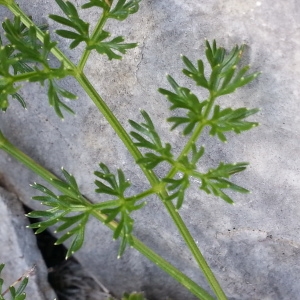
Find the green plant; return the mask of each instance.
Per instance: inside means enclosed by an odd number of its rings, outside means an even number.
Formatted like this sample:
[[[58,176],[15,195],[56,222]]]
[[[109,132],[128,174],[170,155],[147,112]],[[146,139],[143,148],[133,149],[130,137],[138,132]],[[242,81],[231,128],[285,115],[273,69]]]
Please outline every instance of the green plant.
[[[9,288],[4,291],[2,291],[4,281],[1,277],[1,273],[5,265],[4,264],[0,264],[0,300],[5,300],[5,296],[9,291],[10,295],[10,299],[13,300],[22,300],[26,298],[26,295],[24,291],[28,283],[28,278],[33,271],[34,271],[34,267],[24,274],[13,283],[9,286]],[[15,285],[19,285],[17,289],[16,290]]]
[[[71,40],[70,49],[76,48],[80,43],[85,43],[85,50],[76,66],[57,46],[52,40],[49,33],[35,25],[13,0],[0,0],[0,4],[5,5],[15,16],[13,21],[7,20],[2,24],[8,43],[1,42],[0,55],[0,106],[4,111],[8,108],[10,99],[17,99],[24,108],[27,104],[19,93],[19,83],[24,81],[37,82],[47,87],[49,102],[59,117],[63,118],[64,111],[73,113],[72,109],[63,102],[63,98],[76,99],[76,95],[60,87],[59,80],[68,76],[74,77],[83,88],[118,135],[144,173],[149,182],[149,188],[133,196],[126,196],[130,185],[121,169],[115,174],[103,163],[99,164],[100,169],[96,172],[96,192],[104,195],[107,200],[99,203],[93,203],[84,197],[80,191],[73,175],[62,169],[63,179],[59,179],[12,145],[0,131],[0,148],[10,154],[40,176],[60,193],[55,192],[38,183],[31,185],[43,194],[32,198],[48,206],[48,210],[31,212],[28,217],[42,219],[31,226],[38,233],[55,224],[60,234],[57,244],[72,240],[67,257],[80,249],[84,241],[85,226],[91,216],[106,224],[113,232],[113,239],[120,239],[119,258],[129,245],[135,248],[177,280],[200,299],[214,299],[210,294],[135,238],[133,234],[134,221],[130,213],[143,207],[147,196],[156,194],[162,201],[218,299],[226,299],[226,296],[193,239],[178,212],[185,200],[185,193],[189,186],[191,177],[201,180],[199,188],[208,194],[213,194],[229,203],[234,203],[225,190],[231,190],[241,193],[248,193],[246,189],[231,182],[231,176],[246,169],[247,163],[226,163],[220,162],[218,166],[203,173],[198,170],[198,164],[205,151],[203,146],[198,146],[200,137],[205,127],[210,127],[210,134],[226,142],[226,132],[233,131],[239,133],[257,126],[256,122],[247,121],[246,118],[256,113],[257,109],[238,108],[240,109],[224,108],[216,103],[217,98],[233,92],[256,78],[258,73],[248,74],[249,66],[239,67],[244,47],[235,46],[228,54],[223,47],[218,47],[215,41],[211,44],[206,40],[206,55],[211,71],[209,77],[204,69],[204,63],[199,59],[195,66],[186,56],[181,57],[185,66],[183,73],[208,92],[208,98],[202,101],[188,88],[179,86],[172,76],[166,76],[172,90],[158,89],[171,103],[170,110],[176,110],[176,114],[167,120],[172,124],[171,130],[183,126],[183,134],[190,137],[177,158],[173,153],[171,145],[163,143],[147,111],[142,111],[143,123],[128,120],[134,130],[128,134],[86,77],[84,67],[91,51],[106,55],[110,59],[120,59],[127,49],[135,47],[135,43],[124,43],[124,37],[110,38],[110,34],[103,29],[108,18],[121,21],[138,11],[140,0],[120,0],[113,6],[113,0],[92,0],[82,6],[83,9],[102,8],[102,13],[92,33],[87,22],[81,19],[75,6],[69,1],[56,0],[64,16],[50,14],[50,18],[67,28],[57,30],[56,34]],[[158,176],[155,168],[163,162],[168,165],[163,176]],[[59,67],[52,67],[48,57],[51,52],[59,61]]]

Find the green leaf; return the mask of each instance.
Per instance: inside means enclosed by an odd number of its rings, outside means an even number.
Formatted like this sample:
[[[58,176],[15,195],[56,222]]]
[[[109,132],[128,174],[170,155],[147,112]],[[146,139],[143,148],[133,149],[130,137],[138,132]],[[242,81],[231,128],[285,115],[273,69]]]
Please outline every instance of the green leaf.
[[[170,195],[165,199],[168,201],[175,199],[177,199],[176,208],[176,209],[180,209],[182,205],[184,200],[185,192],[189,186],[190,184],[189,180],[189,176],[185,174],[185,175],[180,178],[181,179],[166,178],[162,179],[162,181],[168,183],[167,188],[168,191],[175,191]]]
[[[195,81],[197,85],[201,86],[207,89],[209,88],[209,85],[204,73],[204,65],[202,60],[198,60],[197,65],[198,63],[197,68],[193,65],[191,61],[185,56],[182,56],[182,59],[187,68],[188,69],[183,69],[182,73],[189,77]]]
[[[168,100],[172,103],[171,110],[179,109],[183,109],[187,110],[186,115],[183,117],[179,116],[171,117],[167,119],[170,122],[174,123],[170,130],[172,130],[181,125],[185,124],[185,127],[183,131],[183,135],[187,135],[191,133],[198,122],[205,121],[203,114],[203,109],[207,106],[207,101],[200,102],[196,95],[195,95],[187,88],[179,86],[175,80],[168,74],[167,78],[175,93],[172,92],[165,89],[160,88],[158,91],[162,94],[166,96]]]
[[[61,244],[67,240],[72,236],[72,240],[71,245],[68,249],[66,256],[66,260],[68,258],[76,252],[82,247],[84,241],[85,229],[89,216],[87,213],[84,213],[79,216],[78,215],[76,219],[75,216],[64,218],[62,221],[66,222],[58,228],[62,229],[58,231],[60,231],[64,230],[77,223],[74,227],[63,235],[57,240],[55,244],[57,245]],[[72,219],[73,217],[72,222],[68,222]]]
[[[96,180],[95,183],[97,185],[98,189],[96,189],[96,192],[120,197],[124,197],[124,194],[127,188],[130,187],[130,182],[125,179],[125,176],[122,170],[118,169],[118,174],[117,178],[113,173],[111,173],[109,169],[104,163],[100,163],[99,165],[102,170],[103,171],[95,171],[94,174],[102,180],[102,181]],[[104,183],[103,182],[109,183],[108,184],[108,185]]]
[[[65,90],[58,86],[58,84],[53,80],[49,80],[48,95],[49,102],[50,106],[54,107],[54,109],[58,116],[63,119],[64,117],[61,109],[63,109],[69,113],[74,114],[75,114],[73,110],[64,103],[61,101],[59,96],[70,99],[77,99],[77,96]]]
[[[257,122],[250,122],[243,120],[246,118],[258,112],[258,109],[254,109],[240,108],[235,110],[231,108],[227,108],[222,110],[219,105],[216,105],[213,114],[211,118],[208,122],[208,125],[211,126],[210,134],[213,136],[217,135],[221,141],[226,142],[227,140],[223,132],[233,131],[238,134],[242,132],[250,129],[259,125]]]
[[[31,275],[30,274],[34,268],[33,268],[28,272],[26,273],[14,282],[13,285],[9,286],[8,290],[6,291],[2,291],[4,281],[1,277],[0,280],[0,300],[5,300],[4,295],[2,294],[6,294],[9,290],[11,300],[23,300],[26,298],[25,289],[28,284],[29,279],[27,278]],[[4,264],[0,264],[0,276],[2,271],[5,265]],[[18,285],[17,289],[16,287],[15,289],[15,285]]]
[[[67,1],[59,0],[55,0],[56,2],[67,17],[67,18],[56,15],[49,15],[49,18],[65,26],[71,27],[77,32],[66,30],[56,30],[56,33],[61,36],[68,39],[73,39],[74,41],[70,44],[70,48],[72,49],[79,45],[82,41],[88,43],[90,39],[89,34],[89,24],[81,19],[75,6],[71,2]]]
[[[145,294],[141,293],[134,292],[129,294],[128,293],[124,293],[121,300],[147,300],[144,296],[144,295]]]
[[[225,164],[221,162],[217,168],[209,170],[206,174],[201,174],[200,179],[201,177],[201,184],[200,189],[204,190],[205,192],[209,194],[213,193],[216,196],[221,198],[229,203],[233,203],[233,201],[228,195],[223,192],[224,189],[230,189],[237,192],[244,193],[248,193],[248,190],[237,185],[227,180],[229,178],[234,174],[245,170],[248,163],[245,163]]]
[[[114,9],[111,10],[108,15],[109,18],[113,18],[121,21],[126,19],[130,14],[133,14],[137,12],[139,8],[139,2],[141,2],[141,0],[128,0],[130,1],[124,0],[119,0],[114,8]]]
[[[67,230],[56,243],[59,244],[71,238],[72,241],[67,253],[67,257],[79,250],[83,243],[85,228],[89,218],[92,208],[92,204],[87,203],[81,194],[74,176],[72,175],[62,168],[62,172],[65,178],[65,181],[57,179],[52,179],[53,184],[58,187],[61,187],[73,193],[75,197],[71,197],[68,195],[58,195],[42,185],[36,183],[31,186],[44,194],[43,196],[34,196],[32,200],[41,201],[43,205],[50,207],[50,209],[43,211],[36,211],[30,212],[27,216],[31,218],[38,218],[43,220],[29,225],[30,228],[35,228],[37,229],[36,233],[39,233],[54,225],[58,225],[56,232],[62,232]]]
[[[122,255],[127,245],[132,245],[133,241],[131,234],[132,234],[134,221],[130,215],[133,211],[140,209],[145,205],[145,202],[140,202],[140,197],[132,197],[126,198],[124,194],[130,185],[122,170],[118,169],[117,175],[113,174],[105,164],[99,163],[101,170],[93,173],[102,180],[94,181],[97,187],[96,192],[98,193],[116,196],[116,199],[107,201],[103,203],[98,203],[94,205],[100,210],[100,212],[107,215],[105,223],[109,223],[118,218],[118,225],[115,227],[113,237],[115,239],[121,238],[118,256]]]
[[[118,52],[122,54],[125,54],[129,48],[130,49],[137,47],[137,43],[123,43],[124,41],[124,37],[120,36],[117,37],[108,42],[102,41],[109,36],[109,33],[103,30],[97,42],[88,46],[87,49],[90,50],[94,49],[100,54],[105,54],[107,55],[109,60],[116,59],[121,59],[122,57]]]
[[[216,42],[214,39],[212,47],[209,42],[206,39],[206,55],[207,59],[210,64],[212,69],[222,63],[224,59],[225,55],[225,49],[221,47],[219,48],[217,47]]]
[[[71,113],[74,113],[69,107],[60,100],[60,96],[70,99],[76,99],[75,95],[61,88],[56,84],[55,79],[60,79],[69,75],[69,71],[65,68],[62,62],[58,68],[53,68],[49,65],[49,61],[48,57],[52,49],[56,46],[56,42],[51,41],[49,32],[44,32],[44,37],[41,43],[37,37],[37,27],[32,26],[27,29],[24,24],[20,21],[20,17],[15,17],[13,21],[7,20],[2,24],[3,28],[6,33],[7,40],[12,43],[0,48],[0,108],[5,111],[8,107],[8,95],[20,102],[23,107],[27,107],[24,99],[17,92],[20,86],[16,86],[15,81],[18,73],[28,73],[29,76],[26,79],[31,82],[39,82],[43,85],[46,80],[49,80],[49,85],[48,94],[49,102],[54,108],[57,114],[62,118],[62,108]],[[34,68],[29,65],[34,63]],[[11,73],[13,70],[13,76]]]
[[[183,70],[183,73],[195,81],[197,85],[201,86],[207,89],[217,97],[234,92],[238,88],[254,80],[259,74],[258,72],[247,75],[244,74],[249,70],[249,66],[239,68],[238,65],[241,59],[244,50],[244,46],[240,47],[236,46],[227,54],[225,49],[217,46],[215,39],[211,45],[207,40],[206,43],[206,56],[212,70],[209,79],[206,78],[204,70],[204,65],[202,60],[198,60],[198,64],[196,68],[191,61],[187,57],[183,56],[182,59],[187,68]]]
[[[109,11],[111,6],[112,0],[90,0],[90,2],[86,3],[83,5],[82,6],[83,9],[85,9],[93,7],[99,7],[105,10],[103,11]]]
[[[146,168],[151,169],[158,165],[159,163],[165,161],[170,162],[174,161],[172,159],[173,156],[171,152],[171,146],[169,143],[163,144],[159,136],[149,115],[144,111],[140,111],[146,123],[139,124],[132,120],[128,120],[131,126],[139,132],[135,132],[133,131],[129,133],[136,141],[134,144],[138,147],[149,149],[157,152],[157,154],[150,152],[145,153],[144,157],[138,160],[137,163],[143,164]]]

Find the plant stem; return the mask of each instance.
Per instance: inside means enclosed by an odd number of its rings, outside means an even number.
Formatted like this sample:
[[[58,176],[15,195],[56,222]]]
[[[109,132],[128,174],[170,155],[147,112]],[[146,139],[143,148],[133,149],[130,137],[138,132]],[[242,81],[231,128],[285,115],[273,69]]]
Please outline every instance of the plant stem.
[[[218,299],[224,300],[228,299],[225,294],[210,268],[207,263],[194,240],[190,234],[190,233],[183,230],[183,234],[186,234],[185,240],[189,240],[189,247],[194,256],[201,268],[206,278],[210,284]],[[182,151],[176,160],[179,160],[188,154],[193,144],[195,144],[205,126],[205,120],[199,123],[195,130]],[[204,113],[204,120],[208,117],[213,105],[215,98],[212,93],[210,93],[209,102]],[[172,178],[178,171],[176,167],[172,167],[170,171],[167,176],[168,177]],[[177,226],[185,226],[185,225],[181,218],[180,219]],[[168,204],[166,205],[168,210],[170,214],[173,214],[173,209],[169,209]],[[167,204],[170,202],[165,202]]]
[[[200,299],[209,300],[215,299],[210,295],[202,288],[184,274],[161,257],[135,237],[133,237],[133,247],[175,279],[188,289],[192,293]],[[62,193],[71,197],[77,197],[78,195],[71,190],[65,188],[60,185],[55,183],[54,179],[58,179],[56,176],[38,164],[28,156],[8,141],[0,130],[0,148],[22,163],[28,168],[38,175],[53,186]],[[98,211],[93,209],[91,213],[92,215],[103,223],[106,221],[107,216]],[[117,228],[118,224],[115,220],[105,225],[114,230]],[[93,205],[90,201],[84,198],[86,204],[92,207]]]
[[[102,31],[103,28],[108,18],[108,12],[107,12],[103,10],[103,13],[101,17],[96,25],[94,30],[91,36],[91,41],[93,41],[94,42]],[[88,58],[90,54],[91,50],[89,50],[85,49],[82,55],[78,64],[78,69],[81,71],[83,71],[85,65]]]
[[[132,141],[130,137],[118,120],[95,89],[94,88],[86,77],[82,70],[78,69],[56,46],[51,51],[57,59],[65,62],[65,65],[74,70],[74,76],[81,85],[103,115],[115,131],[135,160],[142,158],[142,154]],[[172,202],[163,200],[167,197],[166,189],[158,194],[165,206],[178,229],[185,241],[187,246],[190,250],[199,266],[202,270],[205,276],[216,295],[219,299],[223,300],[227,299],[222,289],[196,244],[188,229],[174,206]],[[12,12],[14,14],[20,16],[21,20],[27,27],[34,26],[34,24],[20,8],[14,3],[7,6]],[[160,181],[153,171],[147,169],[141,166],[142,170],[149,181],[152,187],[155,187]],[[191,136],[197,138],[205,125],[198,125],[198,131]],[[44,33],[37,28],[37,36],[40,40],[44,41]],[[192,145],[192,141],[184,148],[183,152],[187,153]],[[85,58],[83,58],[80,66],[83,67]],[[211,107],[213,99],[211,98],[211,104],[209,104]],[[176,171],[172,169],[174,173],[175,176]]]
[[[171,201],[167,201],[163,200],[167,197],[167,192],[165,191],[158,193],[162,201],[174,222],[199,266],[203,272],[206,278],[216,295],[218,299],[223,300],[227,299],[225,294],[205,259],[178,212]],[[93,101],[100,111],[105,117],[123,142],[133,157],[136,161],[143,156],[134,144],[128,134],[100,96],[85,76],[83,73],[78,79],[79,82],[89,96]],[[148,179],[152,187],[154,187],[160,182],[155,173],[141,166],[142,170]],[[191,139],[190,140],[196,141],[205,125],[201,124],[195,131]],[[187,153],[192,145],[191,141],[184,149],[185,153]],[[172,172],[174,172],[173,177],[176,173],[175,167]]]

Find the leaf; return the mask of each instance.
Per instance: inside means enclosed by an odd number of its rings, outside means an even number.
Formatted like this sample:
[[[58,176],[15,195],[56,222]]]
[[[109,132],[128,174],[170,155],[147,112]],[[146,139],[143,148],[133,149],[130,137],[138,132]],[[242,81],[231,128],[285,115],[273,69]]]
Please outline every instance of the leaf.
[[[168,201],[172,200],[176,198],[177,199],[176,208],[176,209],[180,209],[182,205],[184,200],[185,192],[189,186],[190,184],[189,180],[189,176],[186,174],[179,179],[167,178],[162,179],[162,181],[168,183],[167,188],[168,191],[175,191],[165,199]]]
[[[204,65],[202,60],[198,60],[198,64],[196,68],[191,61],[186,57],[182,55],[182,59],[187,68],[183,70],[183,73],[195,81],[197,85],[204,87],[214,94],[214,97],[217,97],[234,92],[238,88],[254,80],[260,73],[256,72],[245,76],[246,72],[250,69],[248,65],[239,69],[238,65],[241,59],[244,50],[244,46],[240,47],[236,46],[227,54],[225,49],[217,46],[215,39],[211,45],[207,40],[206,43],[206,56],[212,70],[209,79],[206,78],[204,70]]]
[[[50,209],[43,211],[32,211],[27,216],[31,218],[38,218],[43,220],[29,225],[30,228],[37,228],[36,233],[39,233],[51,226],[58,225],[56,232],[62,232],[67,230],[58,240],[56,243],[59,244],[71,238],[72,241],[67,253],[67,258],[75,252],[79,250],[83,244],[85,228],[89,218],[92,208],[92,204],[87,203],[81,194],[74,176],[72,175],[62,168],[62,172],[65,178],[65,181],[57,179],[52,179],[53,184],[58,187],[61,187],[69,191],[68,195],[57,195],[49,189],[39,184],[35,184],[31,186],[44,194],[43,196],[34,196],[32,200],[41,201],[43,205],[50,207]],[[70,192],[74,194],[74,198],[69,195]]]
[[[48,57],[52,49],[56,46],[56,42],[51,41],[49,32],[44,32],[44,37],[41,43],[37,37],[37,27],[32,26],[26,29],[25,25],[21,23],[20,17],[15,17],[13,21],[7,20],[2,25],[9,43],[12,43],[0,48],[0,108],[5,111],[9,106],[8,97],[10,96],[18,101],[25,108],[26,104],[23,98],[17,92],[20,87],[15,85],[15,80],[19,81],[17,74],[29,74],[24,80],[32,82],[39,82],[43,85],[46,80],[49,80],[48,96],[50,105],[52,105],[59,116],[63,119],[62,108],[71,113],[75,113],[69,107],[60,100],[60,96],[71,99],[76,99],[75,95],[61,88],[56,84],[55,79],[60,79],[68,76],[70,72],[65,68],[62,62],[58,68],[53,68],[49,65],[49,61]],[[59,0],[62,5],[65,5],[63,1]],[[29,66],[33,63],[33,67]]]
[[[198,60],[197,64],[197,68],[193,65],[191,61],[185,56],[182,56],[182,59],[187,68],[188,69],[183,69],[182,73],[189,77],[195,81],[197,85],[201,86],[207,89],[209,88],[209,85],[204,73],[204,65],[202,60]]]
[[[85,9],[93,7],[98,7],[103,8],[106,12],[110,10],[112,0],[90,0],[90,2],[86,3],[83,5],[82,6],[83,9]]]
[[[72,114],[75,114],[73,110],[61,101],[59,95],[65,98],[72,99],[77,99],[76,95],[73,94],[65,90],[58,86],[58,84],[53,80],[49,80],[48,95],[49,102],[50,106],[54,107],[54,109],[58,116],[63,119],[64,117],[61,109],[63,109],[68,112]]]
[[[93,206],[100,210],[100,212],[107,215],[105,222],[106,224],[118,218],[118,225],[114,229],[113,239],[121,238],[118,256],[122,255],[127,245],[132,245],[133,243],[132,234],[134,221],[130,215],[134,211],[142,208],[145,204],[145,202],[140,202],[140,197],[132,197],[126,198],[124,194],[130,185],[129,181],[126,178],[122,170],[118,169],[117,175],[113,174],[104,163],[100,163],[99,165],[102,171],[97,171],[93,173],[102,181],[96,180],[95,183],[97,186],[96,192],[98,193],[112,195],[117,197],[117,199],[107,201],[103,203],[98,203]]]
[[[225,55],[225,49],[221,47],[219,48],[217,48],[216,42],[214,39],[212,47],[209,42],[206,39],[206,55],[207,59],[210,64],[212,69],[222,63],[224,59]]]
[[[67,18],[56,15],[49,15],[49,18],[65,26],[72,27],[76,32],[68,30],[56,30],[57,34],[65,38],[74,40],[70,45],[71,50],[72,49],[79,45],[82,41],[88,43],[90,39],[89,34],[89,24],[81,19],[75,6],[71,2],[67,1],[59,0],[55,0],[56,2],[67,17]]]
[[[64,230],[68,228],[73,225],[74,225],[75,221],[77,224],[73,228],[63,235],[57,240],[55,244],[57,245],[61,244],[67,240],[72,236],[72,240],[71,245],[68,250],[66,255],[66,259],[68,258],[76,252],[82,247],[84,241],[85,227],[87,223],[89,217],[88,213],[84,213],[76,217],[78,218],[73,218],[72,222],[67,222],[73,217],[64,218],[62,221],[66,222],[58,228],[62,229],[60,231]]]
[[[226,142],[227,140],[223,132],[233,131],[238,134],[242,132],[250,129],[259,125],[257,122],[250,122],[243,120],[246,118],[258,112],[258,109],[254,109],[240,108],[235,110],[231,108],[227,108],[222,110],[219,105],[216,105],[213,114],[211,118],[208,122],[208,125],[211,126],[210,134],[213,136],[217,135],[221,141]]]
[[[128,120],[131,126],[139,132],[135,132],[133,131],[129,134],[137,141],[134,143],[137,147],[146,148],[154,151],[158,153],[156,154],[149,152],[145,153],[144,157],[138,160],[137,163],[143,164],[146,168],[151,169],[158,165],[162,161],[172,162],[172,158],[173,156],[171,152],[171,145],[167,142],[164,146],[159,136],[149,115],[144,111],[140,111],[146,123],[139,124],[132,120]]]
[[[195,95],[187,88],[179,86],[175,80],[168,74],[167,78],[175,93],[172,92],[165,89],[160,88],[158,91],[162,94],[166,96],[168,100],[172,103],[171,110],[179,109],[181,108],[187,110],[186,115],[183,117],[177,116],[168,118],[167,121],[174,123],[170,130],[172,130],[179,126],[179,125],[186,124],[182,134],[187,135],[191,133],[198,122],[204,121],[203,109],[207,106],[207,101],[200,102],[196,95]]]
[[[147,300],[144,296],[144,295],[145,294],[141,293],[134,292],[129,294],[128,293],[124,293],[121,300]]]
[[[129,14],[133,14],[137,12],[139,8],[139,2],[141,2],[141,0],[128,0],[130,1],[124,0],[119,0],[114,8],[114,9],[111,10],[108,15],[109,18],[113,18],[121,21],[126,19],[129,15]]]
[[[122,170],[118,169],[118,177],[115,176],[104,163],[100,163],[99,165],[102,170],[103,171],[95,171],[94,174],[102,180],[102,181],[96,180],[95,183],[97,186],[96,192],[110,195],[114,195],[122,198],[127,188],[130,187],[130,183],[125,178],[125,176]],[[103,181],[109,184],[108,185],[104,183],[103,182]]]
[[[205,192],[209,194],[213,193],[216,196],[221,198],[229,203],[233,203],[233,201],[228,195],[223,192],[223,189],[230,189],[237,192],[244,193],[248,193],[248,190],[237,185],[227,180],[229,178],[234,174],[242,171],[246,169],[247,163],[225,164],[221,162],[217,168],[209,170],[206,174],[202,174],[198,177],[201,178],[201,184],[200,189],[204,190]]]
[[[105,54],[107,55],[109,60],[116,59],[121,59],[122,57],[121,55],[117,54],[118,52],[122,54],[125,54],[128,49],[136,48],[137,44],[138,43],[123,43],[124,41],[124,37],[120,36],[117,37],[108,42],[102,41],[111,35],[106,31],[102,30],[102,33],[98,36],[98,40],[94,44],[90,44],[87,48],[89,50],[95,49],[99,54]]]

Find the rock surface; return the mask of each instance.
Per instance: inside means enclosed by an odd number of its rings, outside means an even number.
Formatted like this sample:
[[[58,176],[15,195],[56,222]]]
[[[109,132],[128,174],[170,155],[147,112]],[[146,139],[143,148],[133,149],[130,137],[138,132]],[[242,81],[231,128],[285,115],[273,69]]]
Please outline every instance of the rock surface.
[[[254,119],[261,123],[261,127],[239,135],[229,135],[229,142],[225,145],[205,135],[200,142],[206,145],[206,155],[202,163],[203,170],[215,166],[220,162],[247,161],[251,163],[247,171],[235,177],[235,182],[251,190],[251,195],[233,195],[236,204],[232,206],[199,191],[196,184],[192,186],[185,203],[180,213],[230,299],[258,299],[262,300],[298,299],[300,292],[300,240],[299,236],[300,198],[299,114],[300,36],[300,1],[275,2],[270,0],[260,1],[217,0],[205,1],[182,1],[176,0],[152,1],[142,0],[140,11],[121,24],[113,21],[109,24],[111,32],[126,36],[128,41],[138,41],[141,45],[136,49],[128,52],[122,61],[109,61],[104,57],[93,54],[85,69],[87,75],[125,127],[130,130],[127,119],[142,120],[137,110],[145,109],[152,117],[164,141],[171,142],[178,154],[184,143],[179,131],[169,132],[169,124],[164,120],[170,115],[168,111],[169,103],[156,91],[158,87],[168,87],[164,75],[169,72],[180,84],[190,86],[190,82],[181,75],[180,71],[183,67],[180,58],[181,52],[193,61],[204,58],[204,38],[211,40],[216,39],[220,45],[230,49],[236,43],[247,43],[245,62],[250,62],[253,70],[264,72],[257,80],[233,94],[220,99],[220,105],[238,107],[258,107],[262,109]],[[81,89],[74,81],[68,80],[63,84],[79,96],[79,100],[70,105],[77,113],[77,117],[67,116],[63,124],[48,106],[44,89],[32,84],[24,87],[23,94],[28,101],[28,111],[23,111],[16,102],[0,118],[0,128],[13,143],[38,162],[58,175],[61,166],[74,174],[83,193],[95,202],[99,199],[94,193],[93,172],[101,160],[113,169],[122,168],[132,183],[132,193],[148,188],[145,178],[110,127]],[[159,299],[168,296],[173,299],[195,299],[192,295],[134,250],[127,251],[121,260],[116,260],[118,243],[113,243],[110,231],[94,220],[90,221],[84,246],[75,256],[88,269],[100,278],[109,289],[119,295],[124,291],[143,290],[150,299]],[[155,198],[149,199],[147,207],[135,215],[138,237],[204,287],[208,288],[195,263],[159,200]],[[41,180],[7,155],[0,153],[0,174],[15,190],[24,203],[34,208],[40,207],[29,199],[35,193],[29,188],[28,183]],[[19,0],[20,6],[40,24],[47,22],[47,14],[59,12],[55,2],[46,0],[37,1]],[[97,19],[97,10],[82,11],[82,16],[94,25]],[[78,49],[71,53],[64,41],[59,40],[60,47],[76,61],[81,53]],[[2,19],[10,14],[1,6],[0,14]],[[191,87],[201,98],[206,96],[202,90]],[[84,0],[75,0],[76,7],[84,4]],[[49,21],[51,30],[56,29],[57,25]]]
[[[37,246],[35,236],[31,229],[25,228],[29,223],[24,214],[21,202],[13,194],[9,193],[2,188],[0,188],[0,218],[1,222],[0,231],[0,242],[1,246],[0,257],[0,262],[6,264],[1,274],[1,277],[4,281],[4,285],[3,292],[7,289],[9,285],[13,283],[24,274],[31,270],[34,265],[36,265],[35,271],[30,275],[28,284],[25,291],[27,294],[27,299],[50,300],[55,299],[55,294],[48,283],[47,278],[48,273],[43,259]]]

